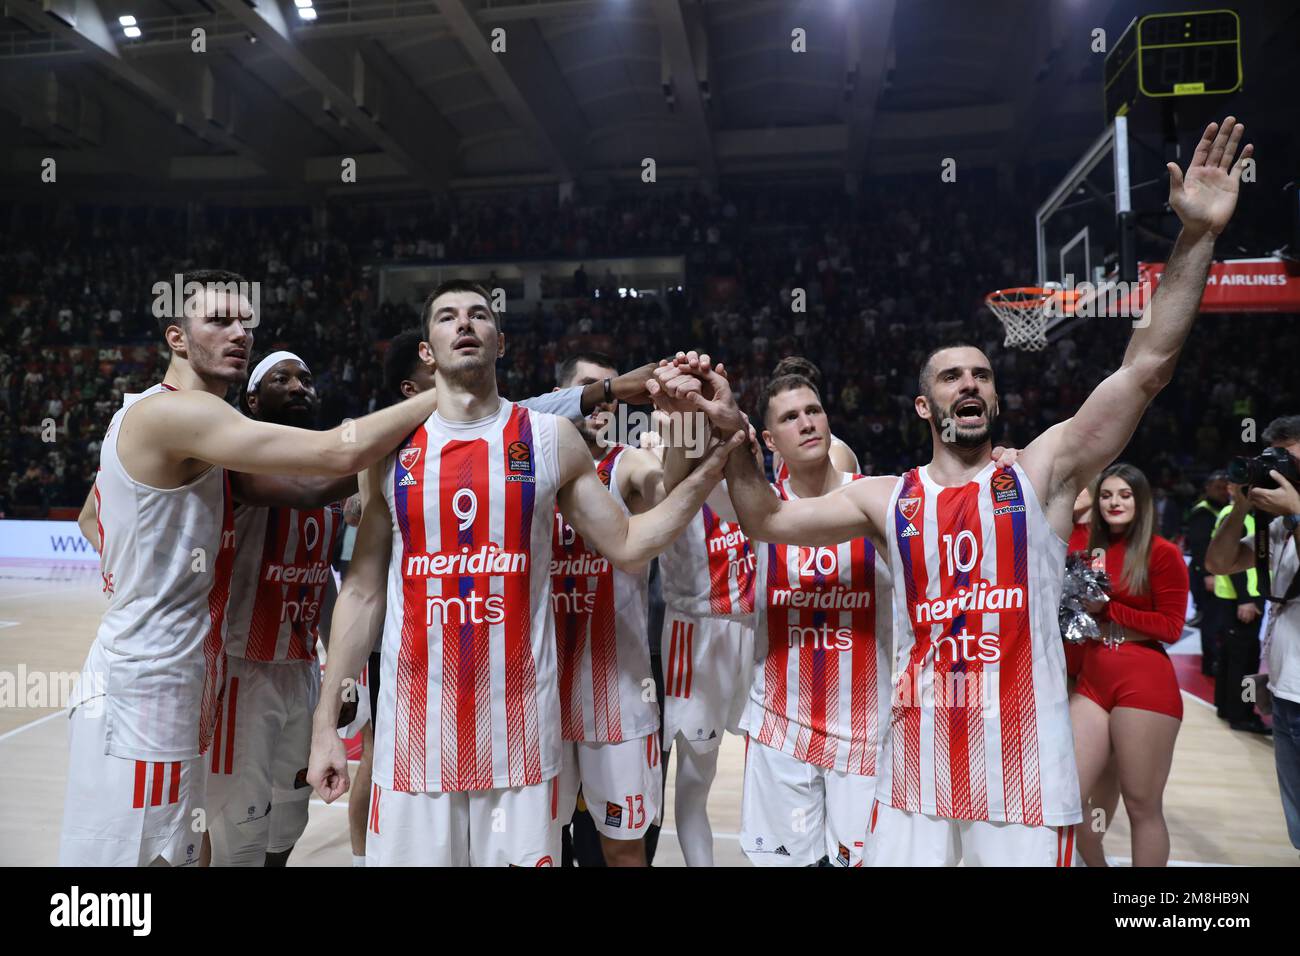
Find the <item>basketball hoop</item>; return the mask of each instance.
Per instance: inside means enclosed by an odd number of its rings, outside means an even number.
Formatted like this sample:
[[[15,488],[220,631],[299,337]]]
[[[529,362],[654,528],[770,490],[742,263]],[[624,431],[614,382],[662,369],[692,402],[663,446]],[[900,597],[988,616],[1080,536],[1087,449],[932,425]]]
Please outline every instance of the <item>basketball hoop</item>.
[[[1021,287],[997,290],[986,295],[984,302],[1003,324],[1006,331],[1004,345],[1029,351],[1040,351],[1047,346],[1046,330],[1048,319],[1055,316],[1072,314],[1079,294],[1075,289],[1065,290],[1057,284],[1050,283],[1043,287]]]

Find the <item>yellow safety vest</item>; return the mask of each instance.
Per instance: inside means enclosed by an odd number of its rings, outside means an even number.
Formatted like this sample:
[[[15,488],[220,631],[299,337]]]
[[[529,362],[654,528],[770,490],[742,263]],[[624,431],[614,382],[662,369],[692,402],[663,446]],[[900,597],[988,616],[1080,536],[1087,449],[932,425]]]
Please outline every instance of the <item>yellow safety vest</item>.
[[[1216,575],[1214,591],[1216,597],[1235,601],[1238,597],[1230,575]],[[1246,571],[1248,592],[1251,597],[1259,597],[1256,569],[1252,566]],[[1247,513],[1244,522],[1244,535],[1249,536],[1254,534],[1254,520],[1252,514]],[[1219,512],[1215,528],[1216,532],[1231,509],[1230,505],[1224,508]]]

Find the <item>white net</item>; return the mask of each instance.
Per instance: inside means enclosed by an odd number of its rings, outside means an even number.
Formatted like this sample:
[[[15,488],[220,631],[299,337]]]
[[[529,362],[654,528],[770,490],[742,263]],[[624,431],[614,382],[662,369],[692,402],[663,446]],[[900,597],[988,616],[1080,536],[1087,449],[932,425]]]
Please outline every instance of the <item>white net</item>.
[[[1036,352],[1045,348],[1048,342],[1046,331],[1048,320],[1057,310],[1061,297],[1058,288],[1050,286],[1043,288],[1023,288],[999,290],[986,296],[985,303],[1005,327],[1004,346]]]

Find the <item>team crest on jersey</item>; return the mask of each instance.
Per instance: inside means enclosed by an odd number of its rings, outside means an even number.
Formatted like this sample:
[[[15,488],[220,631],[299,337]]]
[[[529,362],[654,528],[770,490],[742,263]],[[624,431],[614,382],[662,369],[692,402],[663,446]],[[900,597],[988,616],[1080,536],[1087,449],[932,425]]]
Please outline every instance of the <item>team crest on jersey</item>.
[[[422,449],[418,447],[407,447],[399,451],[397,458],[398,465],[406,472],[398,481],[398,485],[403,487],[416,485],[417,481],[411,473],[421,456]]]
[[[919,533],[912,522],[919,512],[921,501],[920,497],[898,498],[898,511],[908,523],[907,527],[901,532],[901,537],[916,537]]]
[[[597,467],[597,473],[603,485],[607,488],[610,486],[611,476],[609,467]]]
[[[622,806],[616,803],[607,801],[606,805],[605,822],[606,826],[617,828],[621,827],[622,810]]]
[[[1014,475],[1009,472],[1001,472],[994,475],[991,481],[995,502],[1000,503],[1019,500],[1019,488]]]
[[[847,867],[850,866],[851,860],[848,848],[842,844],[838,844],[838,848],[837,852],[836,861],[839,865]]]

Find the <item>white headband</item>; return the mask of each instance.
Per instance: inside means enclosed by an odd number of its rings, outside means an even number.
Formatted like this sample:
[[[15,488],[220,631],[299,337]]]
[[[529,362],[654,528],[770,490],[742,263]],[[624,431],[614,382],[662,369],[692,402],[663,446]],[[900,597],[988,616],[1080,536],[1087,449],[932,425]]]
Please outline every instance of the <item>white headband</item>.
[[[304,371],[311,372],[304,361],[294,353],[282,349],[271,353],[264,357],[255,367],[249,377],[247,391],[252,394],[256,390],[265,374],[276,365],[284,361],[293,361],[299,364]]]

